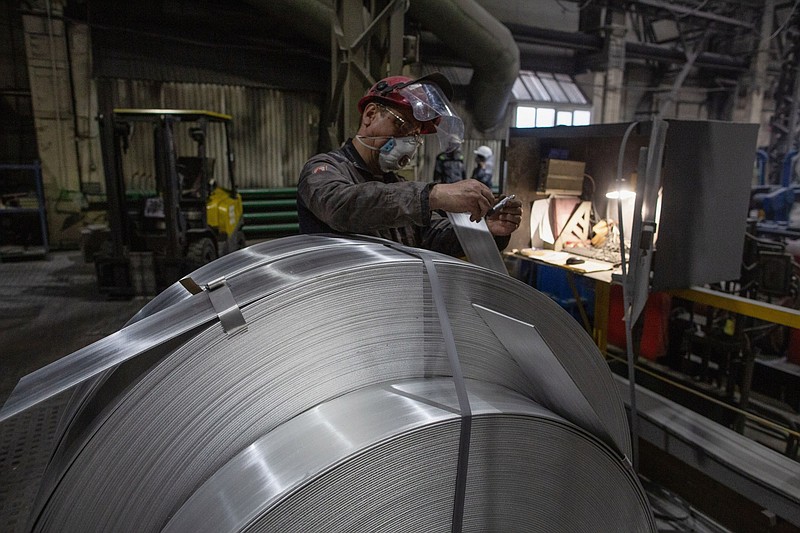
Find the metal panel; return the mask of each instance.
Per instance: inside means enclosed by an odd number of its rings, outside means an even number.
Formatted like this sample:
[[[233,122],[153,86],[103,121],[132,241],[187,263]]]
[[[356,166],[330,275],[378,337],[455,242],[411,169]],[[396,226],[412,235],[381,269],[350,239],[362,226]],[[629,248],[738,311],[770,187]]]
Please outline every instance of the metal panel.
[[[664,158],[662,204],[656,246],[658,259],[655,263],[652,285],[654,290],[681,288],[739,278],[743,250],[758,125],[703,121],[670,121]]]

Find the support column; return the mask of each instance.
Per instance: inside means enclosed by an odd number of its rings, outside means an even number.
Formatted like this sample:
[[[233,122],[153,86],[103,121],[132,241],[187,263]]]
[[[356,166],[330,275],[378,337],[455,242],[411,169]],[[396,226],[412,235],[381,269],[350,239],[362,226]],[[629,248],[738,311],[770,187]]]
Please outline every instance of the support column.
[[[92,65],[90,31],[88,24],[71,22],[67,32],[67,41],[70,53],[69,58],[71,77],[74,96],[72,103],[74,111],[74,128],[79,169],[78,173],[82,191],[88,194],[97,194],[103,190],[104,177],[102,169],[102,157],[100,148],[96,83],[92,76]]]
[[[609,11],[606,40],[607,66],[605,76],[602,123],[613,123],[623,121],[624,113],[622,108],[625,61],[625,37],[626,33],[625,18],[625,12]]]
[[[367,89],[376,81],[386,76],[400,74],[403,67],[403,23],[409,0],[384,0],[373,4],[374,12],[369,12],[361,0],[336,0],[334,7],[335,15],[332,32],[332,98],[330,107],[332,121],[329,128],[329,136],[336,145],[358,129],[360,117],[357,108],[357,102]]]
[[[592,89],[592,110],[591,110],[594,123],[602,123],[604,115],[604,100],[605,88],[606,72],[602,71],[596,71],[592,73],[593,78]]]
[[[765,0],[762,17],[759,42],[752,69],[753,75],[752,86],[750,90],[750,107],[749,122],[753,123],[762,124],[762,114],[765,88],[767,84],[767,69],[769,62],[770,40],[774,18],[774,0]],[[759,140],[763,136],[759,134]]]
[[[80,184],[76,151],[70,70],[64,24],[62,19],[63,3],[59,0],[38,0],[30,3],[31,12],[22,16],[25,35],[25,44],[39,157],[41,162],[51,247],[73,247],[78,244],[80,236],[80,225],[76,223],[80,216]]]
[[[342,128],[340,141],[357,131],[359,124],[356,95],[363,93],[369,73],[369,64],[365,46],[354,47],[353,45],[365,31],[368,23],[365,19],[364,5],[361,1],[345,0],[337,0],[336,5],[336,27],[339,32],[338,38],[334,39],[336,48],[332,51],[337,62],[333,65],[332,82],[341,84],[342,91],[341,114],[339,124]]]

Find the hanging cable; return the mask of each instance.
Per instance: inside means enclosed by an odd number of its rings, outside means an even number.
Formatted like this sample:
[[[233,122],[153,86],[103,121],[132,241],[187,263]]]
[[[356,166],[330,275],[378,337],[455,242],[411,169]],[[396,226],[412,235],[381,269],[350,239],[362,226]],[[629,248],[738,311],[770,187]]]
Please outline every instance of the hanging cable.
[[[633,349],[631,315],[631,305],[629,293],[629,285],[628,268],[625,249],[625,237],[623,219],[623,212],[621,196],[622,186],[622,168],[625,150],[629,136],[633,130],[639,123],[635,121],[629,125],[624,134],[619,149],[616,181],[618,197],[617,203],[618,211],[618,224],[620,245],[623,292],[623,298],[628,366],[628,376],[630,391],[630,423],[632,443],[632,461],[634,469],[638,471],[638,413],[636,405],[635,372],[635,362]]]

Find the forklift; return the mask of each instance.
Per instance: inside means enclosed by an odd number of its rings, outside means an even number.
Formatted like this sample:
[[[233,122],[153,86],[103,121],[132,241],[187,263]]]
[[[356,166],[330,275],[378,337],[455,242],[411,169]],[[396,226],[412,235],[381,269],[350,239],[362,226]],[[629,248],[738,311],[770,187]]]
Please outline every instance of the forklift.
[[[115,109],[99,117],[107,198],[108,230],[93,256],[100,291],[110,297],[126,298],[139,294],[156,294],[196,269],[220,256],[245,247],[241,196],[237,191],[234,173],[234,160],[229,134],[232,116],[204,110],[149,109]],[[215,154],[226,160],[226,166],[221,173],[226,187],[218,186],[214,174]]]

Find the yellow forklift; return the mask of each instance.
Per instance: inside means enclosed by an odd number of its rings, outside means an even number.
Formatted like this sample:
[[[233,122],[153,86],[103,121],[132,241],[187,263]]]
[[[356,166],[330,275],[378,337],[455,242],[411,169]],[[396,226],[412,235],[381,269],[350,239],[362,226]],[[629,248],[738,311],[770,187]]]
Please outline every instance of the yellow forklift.
[[[234,172],[234,157],[230,142],[231,116],[206,110],[142,109],[115,109],[99,117],[106,187],[109,233],[93,256],[100,291],[112,297],[128,297],[138,294],[157,293],[187,274],[218,257],[246,246],[242,225],[242,199],[237,190]],[[224,159],[225,165],[220,171],[222,187],[215,176],[216,159]]]

